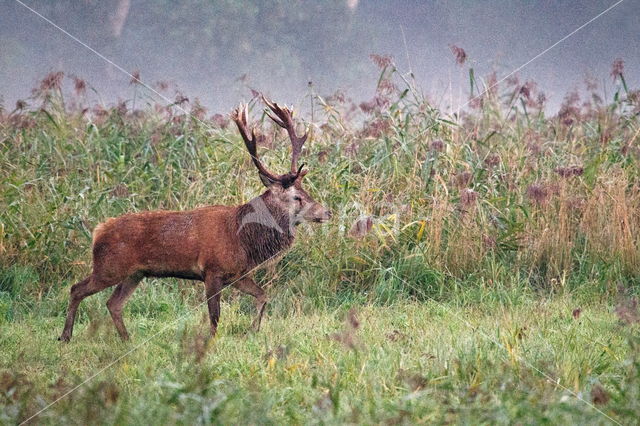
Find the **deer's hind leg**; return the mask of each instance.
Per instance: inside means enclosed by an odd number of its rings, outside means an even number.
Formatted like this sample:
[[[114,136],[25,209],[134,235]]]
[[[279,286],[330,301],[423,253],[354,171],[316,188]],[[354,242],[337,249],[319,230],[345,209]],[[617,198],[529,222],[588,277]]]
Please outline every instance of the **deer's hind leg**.
[[[133,293],[142,277],[132,276],[121,282],[115,289],[112,295],[107,302],[107,307],[117,330],[122,340],[129,340],[129,335],[124,324],[122,317],[122,311],[125,303]]]
[[[70,292],[70,297],[66,320],[62,334],[58,340],[68,342],[71,338],[78,307],[80,303],[83,299],[104,289],[114,284],[95,279],[95,273],[86,278],[72,286]]]
[[[252,327],[255,331],[259,331],[261,322],[267,301],[267,297],[265,291],[256,284],[253,279],[246,277],[232,285],[239,290],[255,297],[255,304],[257,311],[257,316],[253,322]]]

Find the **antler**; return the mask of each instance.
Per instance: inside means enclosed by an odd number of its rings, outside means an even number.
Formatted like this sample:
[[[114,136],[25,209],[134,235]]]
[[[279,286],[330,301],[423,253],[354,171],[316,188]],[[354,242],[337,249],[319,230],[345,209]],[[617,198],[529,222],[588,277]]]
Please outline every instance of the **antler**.
[[[263,175],[272,181],[278,181],[281,177],[274,174],[267,170],[263,164],[259,159],[257,155],[256,138],[255,132],[252,128],[250,139],[247,127],[248,106],[245,104],[241,104],[232,112],[231,117],[236,124],[243,139],[246,147],[255,165],[259,171],[259,173]]]
[[[301,152],[302,147],[308,136],[308,132],[306,132],[301,136],[296,136],[295,126],[293,119],[293,114],[291,110],[285,106],[281,107],[276,103],[272,103],[263,96],[262,99],[275,116],[268,111],[266,111],[267,115],[279,126],[287,130],[292,146],[291,173],[296,175],[300,175],[301,167],[299,169],[296,163]]]

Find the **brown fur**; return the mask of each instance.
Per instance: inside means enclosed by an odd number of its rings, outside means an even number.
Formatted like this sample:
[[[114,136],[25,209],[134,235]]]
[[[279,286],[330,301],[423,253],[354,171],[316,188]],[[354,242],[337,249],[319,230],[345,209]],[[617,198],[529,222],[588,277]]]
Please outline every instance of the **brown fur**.
[[[269,173],[256,157],[255,147],[246,144],[268,190],[259,197],[246,204],[238,206],[208,206],[189,211],[154,211],[129,214],[109,219],[95,228],[93,235],[93,269],[91,275],[72,286],[66,322],[60,340],[70,340],[78,306],[84,298],[109,287],[116,286],[107,306],[120,336],[125,340],[129,337],[122,318],[122,308],[143,277],[175,277],[204,281],[212,333],[216,332],[220,311],[220,291],[230,285],[255,297],[258,314],[253,326],[258,330],[267,299],[264,291],[248,276],[254,269],[280,257],[293,243],[296,225],[304,220],[318,222],[330,219],[330,212],[312,199],[301,187],[305,172],[300,170],[279,176]],[[277,110],[279,114],[291,114],[286,108]],[[246,130],[240,129],[244,139]]]

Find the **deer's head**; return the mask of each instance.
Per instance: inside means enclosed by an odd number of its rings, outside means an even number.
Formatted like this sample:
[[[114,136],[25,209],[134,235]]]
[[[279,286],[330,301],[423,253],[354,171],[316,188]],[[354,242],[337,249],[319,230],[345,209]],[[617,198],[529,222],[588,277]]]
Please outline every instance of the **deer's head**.
[[[325,222],[331,218],[331,212],[311,197],[303,188],[303,179],[307,172],[303,165],[298,167],[298,159],[303,145],[307,139],[308,133],[297,136],[292,111],[285,106],[281,107],[276,103],[272,103],[263,97],[263,100],[269,109],[266,113],[276,124],[287,131],[292,145],[291,168],[289,172],[281,175],[270,172],[260,160],[257,155],[256,136],[253,128],[250,134],[247,127],[248,105],[242,105],[232,112],[232,119],[236,124],[243,139],[246,147],[258,171],[261,181],[268,189],[271,200],[275,200],[278,209],[288,214],[291,224],[297,225],[303,222]]]

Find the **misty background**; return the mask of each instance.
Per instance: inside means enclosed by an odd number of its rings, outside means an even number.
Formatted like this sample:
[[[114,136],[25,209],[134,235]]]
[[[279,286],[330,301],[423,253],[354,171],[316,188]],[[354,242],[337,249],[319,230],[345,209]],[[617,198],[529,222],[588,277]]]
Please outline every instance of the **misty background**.
[[[28,5],[129,72],[139,70],[142,81],[174,100],[177,88],[191,99],[197,98],[213,112],[227,112],[240,101],[250,97],[250,87],[264,92],[280,102],[300,104],[311,90],[323,96],[341,90],[357,102],[373,96],[379,71],[370,58],[370,54],[391,54],[402,72],[412,71],[419,85],[437,106],[446,109],[464,104],[468,98],[469,82],[467,67],[473,67],[477,76],[485,76],[495,69],[500,79],[617,1],[512,1],[502,0],[433,2],[413,0],[383,1],[372,0],[224,1],[114,0],[21,0]],[[94,100],[110,103],[133,98],[132,79],[14,0],[2,0],[0,7],[0,96],[5,107],[11,110],[17,99],[27,98],[40,79],[49,71],[64,71],[66,75],[82,77],[95,89]],[[546,95],[550,109],[555,111],[567,92],[584,87],[585,77],[597,80],[602,90],[612,87],[611,64],[617,57],[625,60],[625,77],[632,88],[640,83],[640,0],[625,1],[517,73],[521,80],[534,80]],[[463,68],[456,64],[450,45],[464,48],[469,58]]]

